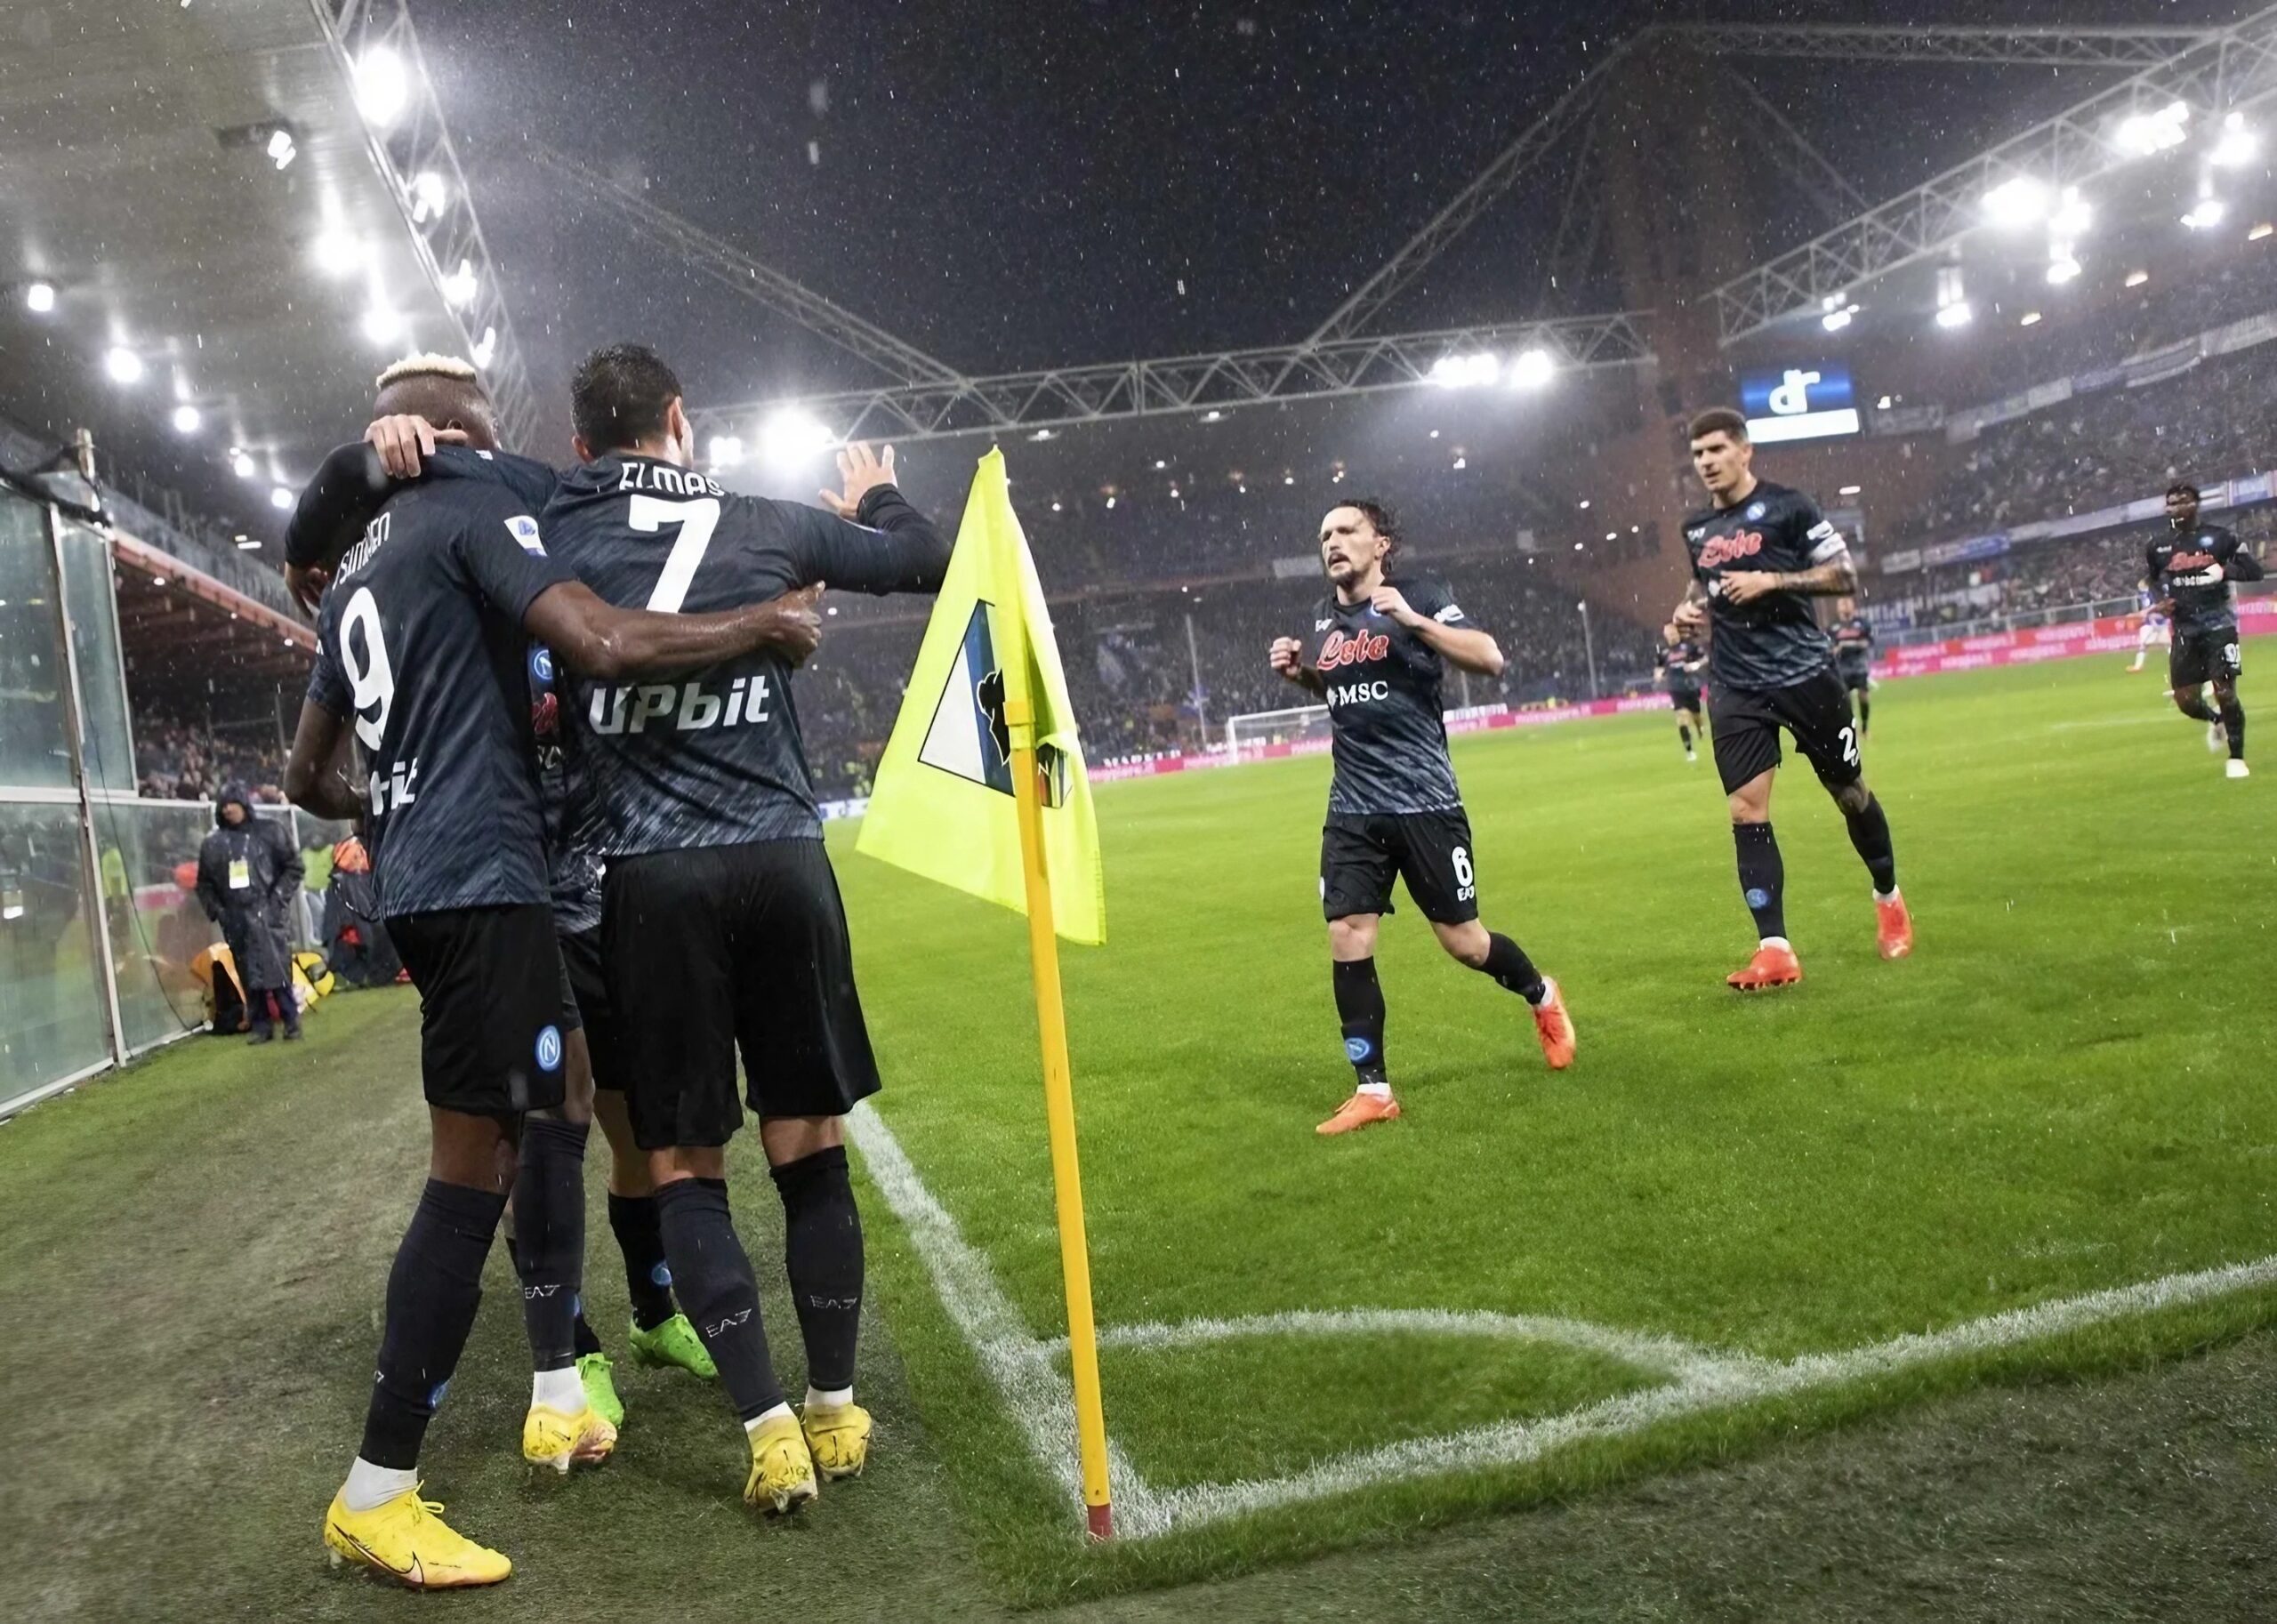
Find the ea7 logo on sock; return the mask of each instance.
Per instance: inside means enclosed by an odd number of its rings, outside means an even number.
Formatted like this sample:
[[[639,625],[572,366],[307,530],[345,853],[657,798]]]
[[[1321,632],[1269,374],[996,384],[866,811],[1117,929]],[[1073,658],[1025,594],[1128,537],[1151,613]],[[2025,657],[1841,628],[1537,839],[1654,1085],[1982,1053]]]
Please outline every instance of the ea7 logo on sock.
[[[522,1294],[526,1301],[549,1298],[558,1291],[559,1285],[555,1283],[522,1287]]]
[[[707,1339],[717,1337],[730,1328],[743,1324],[752,1317],[755,1309],[748,1307],[714,1323],[703,1326],[703,1336]]]

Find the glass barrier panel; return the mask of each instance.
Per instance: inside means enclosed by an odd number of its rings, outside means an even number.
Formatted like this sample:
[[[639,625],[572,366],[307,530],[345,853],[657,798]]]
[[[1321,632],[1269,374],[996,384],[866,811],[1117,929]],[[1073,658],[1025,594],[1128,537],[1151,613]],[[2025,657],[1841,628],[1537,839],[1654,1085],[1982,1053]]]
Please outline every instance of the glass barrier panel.
[[[91,805],[125,1048],[135,1053],[205,1024],[206,983],[197,962],[201,953],[221,938],[194,894],[200,845],[213,827],[212,806],[203,803],[121,799],[97,800]]]
[[[103,996],[77,807],[69,804],[0,802],[0,1107],[109,1058],[108,1017]]]
[[[40,788],[69,788],[72,783],[65,694],[67,677],[60,640],[53,555],[44,507],[0,490],[0,785]]]

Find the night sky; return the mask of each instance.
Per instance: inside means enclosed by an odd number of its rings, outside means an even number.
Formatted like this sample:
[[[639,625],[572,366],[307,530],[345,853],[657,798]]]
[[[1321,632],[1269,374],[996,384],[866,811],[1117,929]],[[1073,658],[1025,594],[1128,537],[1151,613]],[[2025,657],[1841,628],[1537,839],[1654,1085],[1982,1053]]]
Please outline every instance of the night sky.
[[[1649,17],[1983,21],[1983,7],[1928,4],[1723,5],[1110,4],[1107,0],[841,0],[826,7],[692,0],[557,5],[550,0],[415,0],[414,14],[494,250],[505,262],[518,329],[548,410],[559,411],[568,364],[594,342],[640,336],[665,350],[697,401],[726,401],[875,382],[863,365],[682,269],[526,161],[518,149],[532,136],[577,156],[954,366],[977,372],[1291,341],[1306,334],[1615,39]],[[2102,83],[2079,75],[1762,63],[1750,73],[1873,197],[1894,191]],[[1402,327],[1533,314],[1554,199],[1539,189],[1517,192],[1450,255],[1447,272],[1390,319]],[[2169,22],[2200,20],[2228,8],[2195,4],[2112,9]],[[2002,20],[2048,20],[2078,7],[2003,5]],[[1909,139],[1892,143],[1887,124],[1903,108]]]

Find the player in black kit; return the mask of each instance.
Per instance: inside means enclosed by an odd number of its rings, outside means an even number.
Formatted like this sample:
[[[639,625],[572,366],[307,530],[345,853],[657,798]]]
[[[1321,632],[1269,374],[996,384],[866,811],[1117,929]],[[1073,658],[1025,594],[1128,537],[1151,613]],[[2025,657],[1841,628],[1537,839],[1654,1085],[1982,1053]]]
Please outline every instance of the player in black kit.
[[[1707,665],[1707,655],[1694,639],[1683,634],[1672,624],[1663,627],[1661,646],[1656,652],[1656,664],[1664,687],[1678,717],[1678,729],[1686,760],[1697,762],[1694,736],[1707,736],[1702,719],[1703,705],[1701,674]]]
[[[819,624],[800,607],[765,603],[705,617],[629,613],[609,607],[549,555],[528,505],[487,479],[428,481],[397,492],[329,574],[319,620],[319,646],[285,781],[294,800],[320,816],[366,818],[382,917],[422,997],[422,1075],[430,1118],[430,1175],[389,1279],[384,1327],[361,1451],[325,1520],[332,1553],[420,1588],[495,1583],[509,1575],[510,1562],[445,1525],[418,1491],[417,1451],[474,1321],[482,1268],[511,1185],[522,1200],[525,1249],[573,1272],[583,1248],[583,1185],[575,1178],[516,1182],[524,1136],[583,1143],[583,1127],[566,1119],[559,961],[554,945],[525,670],[528,636],[537,635],[572,667],[610,679],[682,671],[769,645],[810,649]],[[594,1413],[575,1371],[569,1323],[573,1290],[525,1297],[525,1316],[541,1363],[524,1432],[524,1454],[559,1468],[607,1455],[615,1429]],[[470,376],[460,387],[455,416],[478,447],[495,443],[490,404]]]
[[[1267,655],[1275,671],[1326,702],[1332,723],[1334,770],[1322,846],[1320,890],[1329,931],[1333,986],[1346,1053],[1356,1073],[1356,1091],[1317,1131],[1337,1135],[1401,1115],[1388,1083],[1384,1054],[1385,1003],[1372,959],[1380,917],[1392,910],[1392,880],[1400,878],[1449,954],[1524,998],[1532,1009],[1538,1039],[1551,1069],[1565,1069],[1575,1056],[1575,1033],[1557,983],[1541,975],[1511,937],[1489,932],[1479,921],[1471,834],[1448,754],[1440,687],[1445,664],[1498,677],[1504,661],[1491,635],[1470,626],[1444,583],[1428,577],[1386,575],[1399,540],[1391,513],[1378,502],[1361,498],[1332,509],[1323,520],[1318,545],[1332,591],[1316,607],[1310,637],[1275,639]]]
[[[1682,633],[1710,628],[1710,667],[1718,695],[1714,752],[1733,820],[1741,887],[1758,933],[1758,948],[1749,965],[1726,978],[1734,990],[1752,992],[1798,982],[1802,969],[1784,931],[1783,866],[1770,823],[1770,799],[1785,729],[1843,811],[1853,844],[1872,876],[1881,956],[1901,958],[1911,949],[1911,918],[1897,888],[1888,821],[1864,780],[1856,727],[1809,599],[1852,592],[1855,576],[1844,540],[1806,494],[1755,478],[1744,417],[1734,410],[1718,407],[1698,415],[1688,428],[1692,461],[1713,505],[1684,521],[1694,579],[1672,621]]]
[[[1874,634],[1870,623],[1857,612],[1855,599],[1846,595],[1836,601],[1837,620],[1831,630],[1837,673],[1847,694],[1854,695],[1859,739],[1863,743],[1869,734],[1871,711],[1871,670]]]
[[[2250,776],[2244,758],[2245,713],[2235,691],[2242,663],[2232,583],[2260,581],[2265,575],[2261,562],[2227,528],[2200,524],[2200,494],[2193,485],[2178,481],[2167,492],[2165,504],[2170,533],[2152,543],[2146,553],[2147,586],[2153,599],[2166,606],[2173,622],[2168,671],[2173,700],[2184,715],[2210,724],[2219,721],[2228,744],[2226,775],[2234,779]],[[2199,690],[2211,681],[2216,707],[2209,710]]]
[[[572,736],[605,815],[602,957],[628,1076],[632,1128],[649,1160],[672,1278],[743,1422],[751,1456],[744,1499],[784,1512],[816,1496],[817,1478],[857,1475],[865,1462],[871,1418],[852,1399],[865,1258],[843,1143],[842,1115],[881,1085],[854,977],[850,944],[801,738],[791,663],[758,650],[703,668],[677,683],[628,683],[579,675]],[[936,591],[947,568],[949,543],[892,484],[893,456],[853,445],[839,454],[844,493],[824,493],[833,512],[732,493],[693,469],[693,437],[676,375],[651,350],[626,343],[595,351],[575,374],[572,405],[581,466],[566,475],[543,519],[563,559],[609,601],[677,615],[777,591],[810,599],[828,585],[874,593]],[[785,1263],[806,1352],[809,1384],[801,1413],[794,1416],[775,1376],[751,1264],[731,1222],[724,1152],[746,1108],[736,1074],[738,1053],[785,1218]]]

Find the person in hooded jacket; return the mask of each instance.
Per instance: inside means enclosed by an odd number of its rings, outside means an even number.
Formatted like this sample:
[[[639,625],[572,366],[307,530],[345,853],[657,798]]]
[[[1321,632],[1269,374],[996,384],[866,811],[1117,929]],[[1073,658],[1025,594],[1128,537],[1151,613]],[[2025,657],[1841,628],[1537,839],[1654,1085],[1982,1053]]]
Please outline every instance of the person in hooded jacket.
[[[227,785],[216,804],[216,827],[201,846],[196,891],[207,915],[220,928],[232,955],[245,995],[252,1043],[266,1043],[273,1037],[271,1003],[281,1017],[286,1040],[301,1036],[299,1009],[293,991],[289,939],[286,924],[294,896],[303,880],[303,862],[290,831],[281,824],[254,819],[251,795],[242,784]]]

